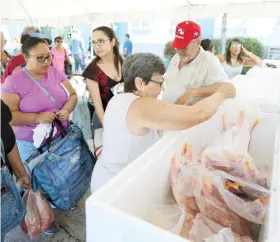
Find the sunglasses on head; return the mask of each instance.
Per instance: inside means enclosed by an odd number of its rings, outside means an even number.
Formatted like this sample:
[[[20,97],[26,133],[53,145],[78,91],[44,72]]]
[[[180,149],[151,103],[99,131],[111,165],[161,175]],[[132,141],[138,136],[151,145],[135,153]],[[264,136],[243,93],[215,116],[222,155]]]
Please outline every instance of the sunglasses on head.
[[[236,44],[238,43],[234,43],[230,45],[232,46],[230,47],[237,48],[241,48],[242,46],[240,43]]]

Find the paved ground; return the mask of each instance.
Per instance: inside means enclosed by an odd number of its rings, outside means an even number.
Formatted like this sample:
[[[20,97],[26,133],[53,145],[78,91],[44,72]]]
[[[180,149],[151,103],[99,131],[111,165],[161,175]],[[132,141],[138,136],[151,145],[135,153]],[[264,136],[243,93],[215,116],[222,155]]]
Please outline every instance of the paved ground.
[[[67,213],[58,211],[55,211],[55,220],[60,227],[59,231],[56,235],[52,236],[41,235],[34,240],[29,239],[21,230],[20,227],[18,227],[8,233],[6,236],[5,242],[30,242],[28,241],[37,242],[81,242],[86,241],[85,228],[85,200],[89,195],[89,191],[84,198],[80,201],[76,210]]]
[[[21,231],[20,227],[15,228],[7,234],[4,242],[31,242],[29,241],[36,242],[82,242],[86,241],[85,222],[85,202],[86,198],[90,195],[90,188],[88,192],[85,196],[79,203],[77,209],[68,213],[56,210],[55,213],[55,219],[56,223],[60,226],[60,230],[56,235],[52,236],[47,236],[43,234],[36,239],[32,240]],[[88,142],[91,150],[93,151],[93,144],[91,139]]]

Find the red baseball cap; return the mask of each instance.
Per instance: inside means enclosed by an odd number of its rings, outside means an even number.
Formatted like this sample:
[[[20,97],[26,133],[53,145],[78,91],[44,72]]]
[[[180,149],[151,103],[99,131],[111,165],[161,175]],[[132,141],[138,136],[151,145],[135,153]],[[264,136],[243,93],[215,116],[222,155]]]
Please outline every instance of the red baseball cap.
[[[201,35],[201,28],[197,23],[190,21],[185,21],[180,23],[176,26],[175,37],[175,38],[171,45],[172,48],[176,48],[181,49],[185,48],[191,41],[200,37]]]

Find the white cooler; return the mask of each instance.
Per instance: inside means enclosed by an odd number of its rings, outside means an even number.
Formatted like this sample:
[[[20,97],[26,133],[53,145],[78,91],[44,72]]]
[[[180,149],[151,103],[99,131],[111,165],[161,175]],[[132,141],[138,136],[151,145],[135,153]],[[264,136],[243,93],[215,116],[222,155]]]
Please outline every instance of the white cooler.
[[[172,198],[169,173],[171,158],[176,153],[180,153],[183,146],[186,142],[192,144],[193,150],[202,148],[206,146],[208,142],[218,136],[220,132],[221,111],[212,118],[206,122],[190,129],[181,132],[169,133],[119,174],[93,195],[90,196],[86,202],[86,234],[88,242],[184,242],[188,241],[145,221],[145,217],[153,212],[158,205],[161,205],[162,200],[167,202]],[[268,114],[263,113],[260,119],[260,123],[254,131],[251,140],[249,152],[253,157],[258,169],[267,175],[271,182],[271,201],[268,213],[267,222],[263,228],[259,241],[280,242],[279,224],[280,212],[280,181],[279,177],[280,171],[280,130],[276,139],[277,130],[280,123],[280,115]]]
[[[252,77],[245,75],[239,75],[235,77],[230,81],[235,85],[237,92],[237,98],[256,100],[256,101],[261,102],[272,103],[280,106],[280,77],[277,79],[270,78],[267,76],[266,78],[262,76],[256,77]]]

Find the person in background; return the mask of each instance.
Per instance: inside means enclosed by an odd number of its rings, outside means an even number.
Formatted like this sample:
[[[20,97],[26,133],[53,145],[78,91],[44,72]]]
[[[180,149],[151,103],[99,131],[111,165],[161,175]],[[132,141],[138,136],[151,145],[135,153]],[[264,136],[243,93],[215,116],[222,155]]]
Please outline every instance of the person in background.
[[[216,112],[219,106],[223,103],[226,98],[231,98],[235,96],[235,87],[230,83],[221,84],[216,93],[192,106],[169,104],[159,100],[157,98],[163,88],[164,80],[165,67],[160,57],[150,53],[137,53],[126,58],[123,65],[124,87],[124,93],[115,95],[110,101],[107,107],[104,117],[103,148],[102,153],[96,164],[92,175],[91,186],[91,191],[94,192],[102,186],[113,177],[120,172],[135,159],[153,145],[158,139],[157,130],[183,130],[189,128],[205,121],[212,117]]]
[[[30,35],[34,33],[40,33],[39,29],[36,27],[32,26],[28,26],[26,27],[25,27],[22,33],[22,35],[29,34]]]
[[[175,37],[171,47],[175,49],[177,53],[172,59],[166,73],[166,82],[165,89],[163,93],[163,100],[169,103],[173,103],[185,105],[193,104],[198,100],[213,94],[220,88],[223,83],[229,80],[217,58],[211,53],[207,51],[204,51],[200,44],[201,29],[199,25],[191,21],[185,21],[178,24],[176,28]]]
[[[73,36],[72,40],[70,42],[70,48],[72,55],[72,56],[74,59],[75,68],[75,72],[79,72],[80,68],[83,72],[84,71],[86,66],[85,61],[85,60],[87,57],[87,55],[84,43],[78,32],[79,31],[76,31]]]
[[[6,165],[7,165],[11,173],[15,175],[16,181],[22,189],[29,189],[31,186],[31,182],[29,177],[25,170],[19,155],[18,148],[16,142],[15,135],[9,123],[10,123],[12,119],[12,115],[10,110],[6,104],[1,99],[1,142],[3,143],[4,151],[0,150],[4,153]],[[3,203],[1,203],[1,223],[4,223],[10,219],[10,211],[7,211],[7,207],[3,207]],[[6,187],[1,187],[1,196],[8,192],[12,192],[6,189]],[[1,228],[1,241],[5,242],[4,241],[5,235]],[[1,168],[4,164],[1,158]],[[4,197],[0,199],[3,202]],[[14,228],[10,228],[10,230],[12,229]]]
[[[122,76],[121,69],[123,61],[120,55],[119,50],[119,43],[112,29],[106,26],[102,26],[93,30],[92,35],[92,45],[96,54],[96,56],[93,61],[89,64],[85,70],[82,75],[86,79],[86,83],[94,108],[94,112],[92,120],[93,129],[97,129],[103,127],[104,112],[106,109],[108,103],[113,96],[112,88],[113,88],[118,84],[123,81]]]
[[[209,51],[209,52],[214,54],[214,46],[213,42],[209,39],[203,39],[201,42],[201,46],[205,51]]]
[[[71,63],[68,52],[63,46],[63,38],[59,36],[54,39],[55,45],[55,46],[51,48],[51,52],[53,55],[53,62],[52,60],[54,67],[55,67],[60,71],[64,73],[65,73],[65,60],[66,60],[70,63]]]
[[[125,36],[125,41],[123,47],[123,53],[124,57],[126,57],[132,54],[133,46],[133,44],[130,39],[130,36],[131,35],[127,34]]]
[[[242,46],[240,39],[232,39],[229,43],[226,53],[223,55],[219,55],[218,57],[226,73],[230,79],[231,79],[237,75],[239,75],[242,73],[243,67],[262,66],[262,60],[257,56],[245,49],[246,48]],[[248,57],[244,57],[244,55],[246,56]]]
[[[0,54],[1,58],[0,67],[0,78],[1,78],[5,71],[6,67],[7,66],[10,59],[11,59],[11,55],[4,49],[6,42],[5,36],[4,36],[3,32],[0,31]]]
[[[12,119],[11,124],[14,130],[21,159],[27,163],[33,158],[39,155],[38,149],[45,145],[49,130],[54,119],[57,118],[62,121],[63,127],[68,128],[69,115],[73,110],[77,102],[77,96],[73,88],[64,74],[51,65],[52,57],[49,47],[44,39],[33,37],[24,42],[22,46],[22,52],[26,61],[25,69],[20,70],[9,76],[2,87],[2,96],[3,100],[9,107],[12,113]],[[49,98],[32,80],[27,73],[43,85],[54,98],[60,107],[59,111],[56,106]],[[45,232],[47,234],[54,234],[59,228],[54,222]],[[55,132],[53,139],[58,140],[62,137],[58,128]]]
[[[40,33],[39,29],[33,26],[28,26],[26,27],[25,27],[21,35],[20,40],[20,44],[15,51],[15,55],[17,55],[21,54],[21,47],[24,41],[24,38],[22,37],[30,35],[34,33]]]
[[[4,83],[7,77],[13,73],[15,71],[17,71],[21,69],[21,66],[23,66],[26,64],[23,56],[20,52],[17,56],[13,56],[10,60],[1,79],[1,83]],[[52,41],[42,34],[38,33],[38,29],[37,29],[34,27],[26,27],[23,32],[22,34],[21,41],[22,45],[30,36],[33,37],[38,37],[44,39],[45,39],[50,45]]]

